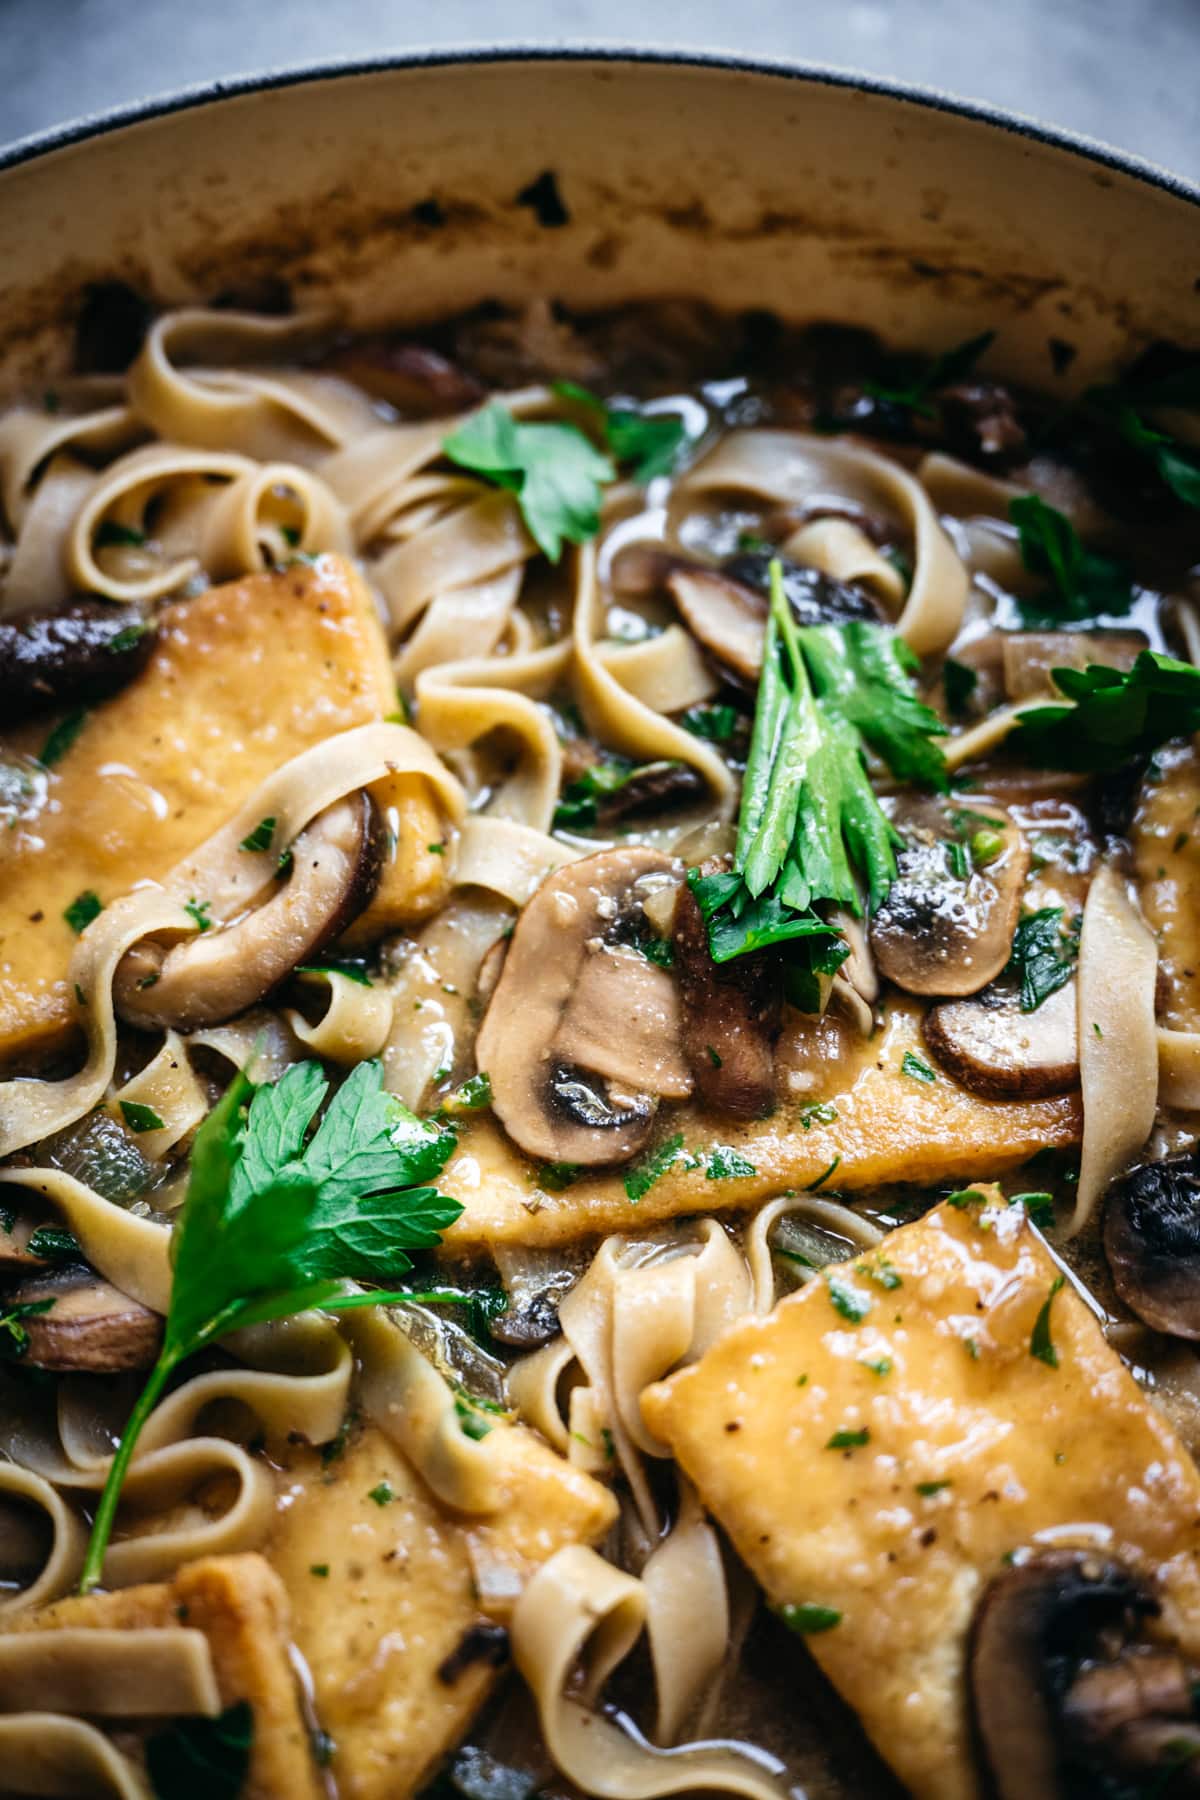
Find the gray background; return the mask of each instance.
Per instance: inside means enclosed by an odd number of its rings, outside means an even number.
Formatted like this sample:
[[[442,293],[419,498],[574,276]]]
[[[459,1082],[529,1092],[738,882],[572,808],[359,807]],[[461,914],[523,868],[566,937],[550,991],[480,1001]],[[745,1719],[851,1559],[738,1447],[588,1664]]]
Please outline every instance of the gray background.
[[[673,8],[640,0],[323,0],[0,0],[0,140],[8,141],[99,110],[197,82],[301,63],[413,48],[530,41],[673,45],[815,61],[933,87],[1012,109],[1101,139],[1192,178],[1200,178],[1200,0],[690,0]]]

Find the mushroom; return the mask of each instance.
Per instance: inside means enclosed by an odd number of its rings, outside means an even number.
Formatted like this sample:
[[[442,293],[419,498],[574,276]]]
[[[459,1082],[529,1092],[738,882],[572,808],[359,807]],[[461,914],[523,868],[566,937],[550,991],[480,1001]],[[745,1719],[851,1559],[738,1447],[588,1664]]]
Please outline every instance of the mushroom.
[[[80,601],[53,612],[24,614],[0,621],[0,706],[7,721],[15,721],[58,704],[99,700],[127,683],[145,666],[156,637],[138,609],[99,601]]]
[[[514,1141],[529,1155],[548,1160],[595,1166],[629,1159],[647,1143],[660,1098],[686,1098],[693,1085],[680,1049],[679,1006],[673,979],[635,948],[647,925],[641,899],[674,871],[669,856],[644,846],[609,850],[564,867],[546,879],[522,910],[477,1040],[477,1064],[491,1077],[493,1109]]]
[[[1055,668],[1084,669],[1093,663],[1128,671],[1149,642],[1142,632],[1112,629],[1083,632],[1059,631],[1001,633],[1004,683],[1009,700],[1016,701],[1043,695],[1052,688],[1051,673]]]
[[[706,793],[705,782],[697,770],[682,762],[663,760],[639,766],[621,786],[596,798],[596,823],[603,828],[623,820],[648,814],[659,814],[694,802]]]
[[[613,583],[626,592],[647,594],[666,587],[687,626],[723,674],[740,686],[756,686],[761,668],[771,562],[778,559],[782,566],[784,592],[800,625],[844,622],[853,619],[879,620],[882,616],[876,602],[866,590],[835,581],[823,573],[768,552],[742,552],[719,569],[654,546],[635,544],[623,550],[613,562]]]
[[[1140,1166],[1113,1186],[1107,1204],[1104,1225],[1104,1246],[1116,1293],[1152,1329],[1185,1339],[1200,1340],[1200,1153],[1195,1151]]]
[[[775,1102],[774,1045],[781,1023],[781,988],[776,960],[762,953],[736,959],[722,968],[711,957],[706,924],[691,888],[685,884],[679,888],[674,911],[673,944],[681,1005],[683,1050],[701,1101],[716,1111],[746,1119],[762,1117]],[[701,866],[701,874],[725,871],[723,858]]]
[[[315,818],[294,842],[291,874],[265,902],[226,926],[198,931],[170,945],[152,937],[139,942],[124,955],[113,979],[115,1009],[127,1023],[144,1029],[189,1031],[222,1023],[258,1002],[299,964],[313,959],[330,941],[339,936],[370,900],[378,878],[381,852],[369,795],[362,791],[337,802]]]
[[[48,1370],[102,1373],[147,1369],[153,1365],[161,1346],[162,1318],[82,1265],[76,1264],[50,1275],[30,1277],[0,1301],[2,1311],[19,1313],[19,1323],[28,1340],[22,1360]],[[46,1310],[24,1312],[20,1309],[48,1303]]]
[[[930,1008],[921,1024],[925,1043],[941,1066],[971,1092],[993,1099],[1039,1099],[1067,1092],[1078,1086],[1080,1080],[1076,1018],[1076,988],[1073,980],[1046,999],[1032,1012],[1021,1011],[1017,985],[998,981],[973,998],[943,1002]]]
[[[435,418],[471,409],[482,402],[487,392],[474,377],[434,348],[383,336],[361,338],[336,350],[325,360],[324,367],[352,382],[374,397],[385,401],[407,418]]]
[[[1053,1800],[1097,1791],[1104,1775],[1132,1777],[1171,1767],[1171,1742],[1200,1743],[1195,1723],[1191,1670],[1176,1652],[1135,1642],[1146,1622],[1158,1615],[1158,1604],[1124,1565],[1077,1549],[1035,1553],[994,1579],[976,1609],[969,1649],[969,1685],[977,1737],[996,1800]],[[1200,1792],[1195,1757],[1188,1750],[1193,1772],[1171,1787],[1172,1792]]]
[[[945,806],[937,800],[916,799],[893,815],[906,840],[897,857],[897,876],[870,924],[870,945],[880,972],[897,986],[916,995],[961,996],[976,993],[996,977],[1009,961],[1031,854],[1023,834],[1007,814],[996,808]]]

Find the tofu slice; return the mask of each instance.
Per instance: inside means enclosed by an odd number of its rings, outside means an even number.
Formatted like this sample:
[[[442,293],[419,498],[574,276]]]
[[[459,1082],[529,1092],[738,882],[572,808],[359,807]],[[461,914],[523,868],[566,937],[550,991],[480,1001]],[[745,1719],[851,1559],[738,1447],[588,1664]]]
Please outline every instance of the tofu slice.
[[[595,1542],[609,1527],[617,1509],[609,1491],[568,1464],[525,1428],[496,1428],[483,1440],[501,1465],[507,1501],[499,1513],[480,1520],[447,1515],[388,1438],[367,1425],[328,1466],[304,1452],[293,1466],[276,1536],[267,1553],[291,1595],[295,1639],[311,1670],[318,1720],[333,1742],[330,1770],[341,1800],[399,1800],[418,1791],[461,1737],[496,1680],[495,1652],[504,1657],[504,1639],[497,1632],[471,1637],[486,1620],[473,1580],[473,1567],[495,1567],[508,1575],[513,1599],[532,1570],[566,1544]]]
[[[642,1411],[649,1428],[668,1443],[774,1604],[817,1605],[841,1616],[805,1642],[917,1800],[977,1800],[965,1687],[966,1640],[977,1598],[1011,1552],[1026,1546],[1084,1546],[1118,1557],[1144,1577],[1162,1603],[1161,1629],[1194,1655],[1200,1648],[1200,1476],[1181,1443],[1108,1346],[1097,1320],[1069,1283],[1053,1292],[1060,1271],[1019,1208],[945,1205],[889,1235],[879,1249],[784,1300],[769,1317],[739,1322],[694,1366],[646,1392]],[[1034,1328],[1048,1302],[1053,1365],[1033,1354]],[[830,1448],[838,1433],[867,1433],[866,1443]]]
[[[323,1800],[325,1789],[318,1772],[289,1654],[290,1631],[288,1597],[281,1582],[261,1556],[249,1553],[201,1560],[184,1566],[172,1581],[65,1599],[41,1610],[5,1621],[5,1632],[44,1632],[59,1629],[174,1629],[181,1623],[202,1632],[209,1642],[221,1705],[248,1700],[254,1713],[254,1739],[249,1776],[242,1800]]]
[[[1067,1147],[1079,1141],[1083,1120],[1077,1094],[1039,1101],[988,1101],[970,1093],[933,1063],[921,1039],[919,1003],[896,995],[883,1028],[871,1040],[843,1037],[835,1020],[805,1023],[795,1016],[792,1040],[780,1042],[781,1098],[772,1116],[745,1126],[705,1116],[692,1106],[668,1109],[662,1120],[661,1141],[682,1134],[681,1157],[634,1203],[626,1193],[624,1168],[587,1175],[560,1191],[539,1187],[536,1168],[518,1153],[489,1116],[463,1123],[459,1147],[438,1184],[463,1204],[465,1213],[447,1235],[447,1243],[462,1247],[495,1243],[554,1246],[586,1233],[636,1229],[674,1215],[744,1208],[785,1189],[809,1187],[824,1175],[830,1191],[853,1191],[894,1183],[931,1185],[949,1180],[989,1179],[1024,1162],[1044,1146]],[[734,1178],[708,1179],[706,1157],[717,1144],[733,1147],[755,1172]],[[923,1080],[903,1071],[906,1051],[932,1070],[935,1079]]]
[[[74,1018],[65,974],[76,937],[62,915],[73,899],[90,890],[106,903],[144,879],[157,879],[219,827],[265,777],[308,745],[390,712],[397,704],[386,644],[371,592],[351,564],[332,556],[219,586],[165,609],[153,657],[134,682],[90,713],[78,737],[50,773],[46,804],[38,815],[0,841],[0,1061],[40,1054],[60,1042]],[[45,722],[8,734],[1,745],[37,754],[47,736]]]

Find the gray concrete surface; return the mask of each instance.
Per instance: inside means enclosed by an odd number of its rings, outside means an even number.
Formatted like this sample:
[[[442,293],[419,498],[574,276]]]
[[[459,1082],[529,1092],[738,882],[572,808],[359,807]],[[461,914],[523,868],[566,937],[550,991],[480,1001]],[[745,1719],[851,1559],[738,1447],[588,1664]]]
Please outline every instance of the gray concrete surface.
[[[0,0],[0,141],[7,141],[95,111],[188,84],[312,61],[423,47],[527,41],[673,45],[815,61],[951,91],[1084,133],[1200,180],[1200,0],[690,0],[674,7],[638,0],[445,0],[418,5],[411,0],[178,0]]]

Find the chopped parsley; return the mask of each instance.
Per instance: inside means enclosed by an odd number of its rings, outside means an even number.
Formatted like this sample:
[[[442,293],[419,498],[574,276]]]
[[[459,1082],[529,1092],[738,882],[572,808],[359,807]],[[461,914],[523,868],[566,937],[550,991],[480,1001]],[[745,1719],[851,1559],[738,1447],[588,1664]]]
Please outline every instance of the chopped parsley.
[[[833,1175],[841,1163],[841,1155],[836,1153],[832,1160],[824,1170],[813,1182],[809,1183],[806,1189],[807,1192],[815,1192],[822,1188]]]
[[[912,1051],[905,1051],[901,1060],[900,1069],[902,1074],[925,1083],[934,1083],[937,1079],[935,1071]]]
[[[880,1252],[869,1260],[860,1262],[855,1266],[872,1281],[886,1291],[894,1291],[903,1286],[903,1278],[890,1259]]]
[[[922,1497],[931,1497],[949,1488],[952,1484],[949,1479],[921,1481],[915,1484],[915,1492]]]
[[[1053,1198],[1049,1192],[1030,1192],[1011,1196],[1010,1205],[1023,1205],[1030,1221],[1043,1230],[1053,1228],[1055,1221]]]
[[[841,1622],[843,1616],[840,1610],[810,1602],[795,1604],[784,1604],[777,1609],[778,1615],[787,1628],[798,1635],[804,1636],[815,1635],[832,1629]]]
[[[1200,728],[1200,667],[1145,649],[1127,672],[1096,664],[1084,669],[1053,669],[1053,681],[1071,704],[1054,703],[1020,711],[1012,741],[1015,751],[1032,765],[1078,772],[1110,772],[1178,736],[1190,736]]]
[[[119,1104],[121,1113],[125,1123],[133,1133],[139,1134],[164,1128],[164,1121],[154,1109],[144,1104],[122,1100]]]
[[[366,1498],[381,1508],[395,1499],[395,1492],[387,1480],[383,1479],[372,1489],[368,1491]]]
[[[863,1357],[858,1359],[862,1365],[876,1375],[882,1378],[891,1373],[894,1367],[893,1359],[887,1355],[881,1355],[876,1358]]]
[[[1051,1311],[1054,1298],[1065,1284],[1065,1275],[1059,1274],[1052,1282],[1048,1295],[1039,1312],[1032,1331],[1030,1345],[1030,1355],[1052,1368],[1059,1367],[1058,1353],[1051,1337]]]
[[[681,1133],[666,1140],[648,1156],[627,1171],[624,1178],[624,1186],[627,1198],[636,1205],[664,1175],[677,1163],[686,1168],[696,1168],[699,1163],[683,1151],[684,1139]]]
[[[295,974],[331,975],[338,974],[358,985],[369,987],[374,985],[364,960],[357,959],[328,957],[317,963],[305,965],[297,965]]]
[[[103,904],[96,893],[89,889],[79,894],[64,911],[62,916],[72,931],[78,936],[103,912]]]
[[[826,1273],[825,1279],[831,1303],[841,1317],[854,1324],[861,1323],[869,1314],[873,1303],[870,1297],[835,1274]]]
[[[565,1162],[552,1162],[539,1165],[535,1172],[535,1182],[540,1187],[556,1192],[565,1190],[581,1177],[584,1171],[582,1165]]]
[[[719,1070],[723,1065],[723,1059],[717,1051],[711,1044],[707,1044],[705,1048],[712,1067]]]
[[[239,851],[250,853],[270,851],[278,819],[274,816],[266,816],[253,829],[239,844]]]
[[[309,1565],[309,1573],[315,1577],[322,1578],[328,1578],[330,1571],[330,1565],[327,1563],[318,1563]]]
[[[642,955],[649,961],[662,968],[669,969],[674,966],[675,957],[673,943],[669,940],[650,934],[639,942],[638,947]]]
[[[709,1154],[705,1176],[710,1180],[743,1178],[755,1175],[758,1169],[734,1148],[717,1144]]]
[[[491,1105],[493,1098],[491,1078],[488,1072],[481,1071],[461,1084],[444,1102],[442,1110],[448,1112],[471,1112],[483,1110]]]
[[[836,1430],[827,1441],[825,1448],[829,1450],[838,1450],[851,1449],[864,1446],[869,1442],[870,1437],[869,1428],[844,1428]]]
[[[55,1296],[44,1299],[19,1303],[12,1306],[0,1316],[0,1353],[0,1357],[21,1358],[27,1353],[29,1345],[29,1333],[23,1321],[31,1317],[48,1312],[56,1303]]]
[[[943,665],[942,678],[947,711],[953,716],[961,716],[977,687],[979,678],[976,670],[953,658],[947,657]]]
[[[1077,915],[1070,925],[1064,924],[1064,910],[1061,906],[1042,908],[1022,916],[1015,930],[1009,964],[1005,972],[1017,978],[1020,985],[1020,1011],[1033,1012],[1073,977],[1079,950],[1081,915]]]
[[[803,1130],[808,1131],[815,1124],[829,1124],[835,1122],[839,1116],[836,1108],[831,1102],[814,1102],[806,1105],[800,1112],[800,1123]]]
[[[946,1196],[946,1204],[956,1209],[965,1210],[974,1204],[987,1205],[987,1196],[977,1189],[968,1189],[952,1192]]]
[[[1135,599],[1127,565],[1085,548],[1069,519],[1034,493],[1012,499],[1008,516],[1018,528],[1022,559],[1030,572],[1050,577],[1051,587],[1034,598],[1020,603],[1022,623],[1030,630],[1051,629],[1065,623],[1077,623],[1103,615],[1125,615]]]
[[[238,1800],[246,1788],[254,1740],[254,1715],[249,1702],[237,1701],[213,1719],[205,1716],[180,1718],[148,1737],[145,1748],[146,1767],[156,1800]]]
[[[46,769],[56,765],[74,745],[85,725],[89,716],[87,709],[79,709],[69,714],[53,727],[37,756],[37,761]]]
[[[200,934],[208,931],[212,926],[212,921],[209,915],[212,903],[208,901],[199,901],[193,897],[184,903],[184,909],[193,919]]]
[[[737,731],[740,715],[734,706],[726,704],[692,706],[680,716],[678,722],[683,728],[696,737],[712,742],[723,743],[732,739]]]
[[[893,406],[931,418],[937,415],[929,398],[941,389],[960,381],[969,373],[994,340],[995,331],[987,331],[969,339],[928,361],[925,368],[900,385],[890,386],[871,380],[863,382],[864,391],[872,397]]]
[[[64,1228],[49,1226],[41,1226],[31,1234],[26,1247],[28,1252],[39,1259],[53,1263],[68,1263],[81,1260],[82,1250],[79,1241],[72,1232]]]

